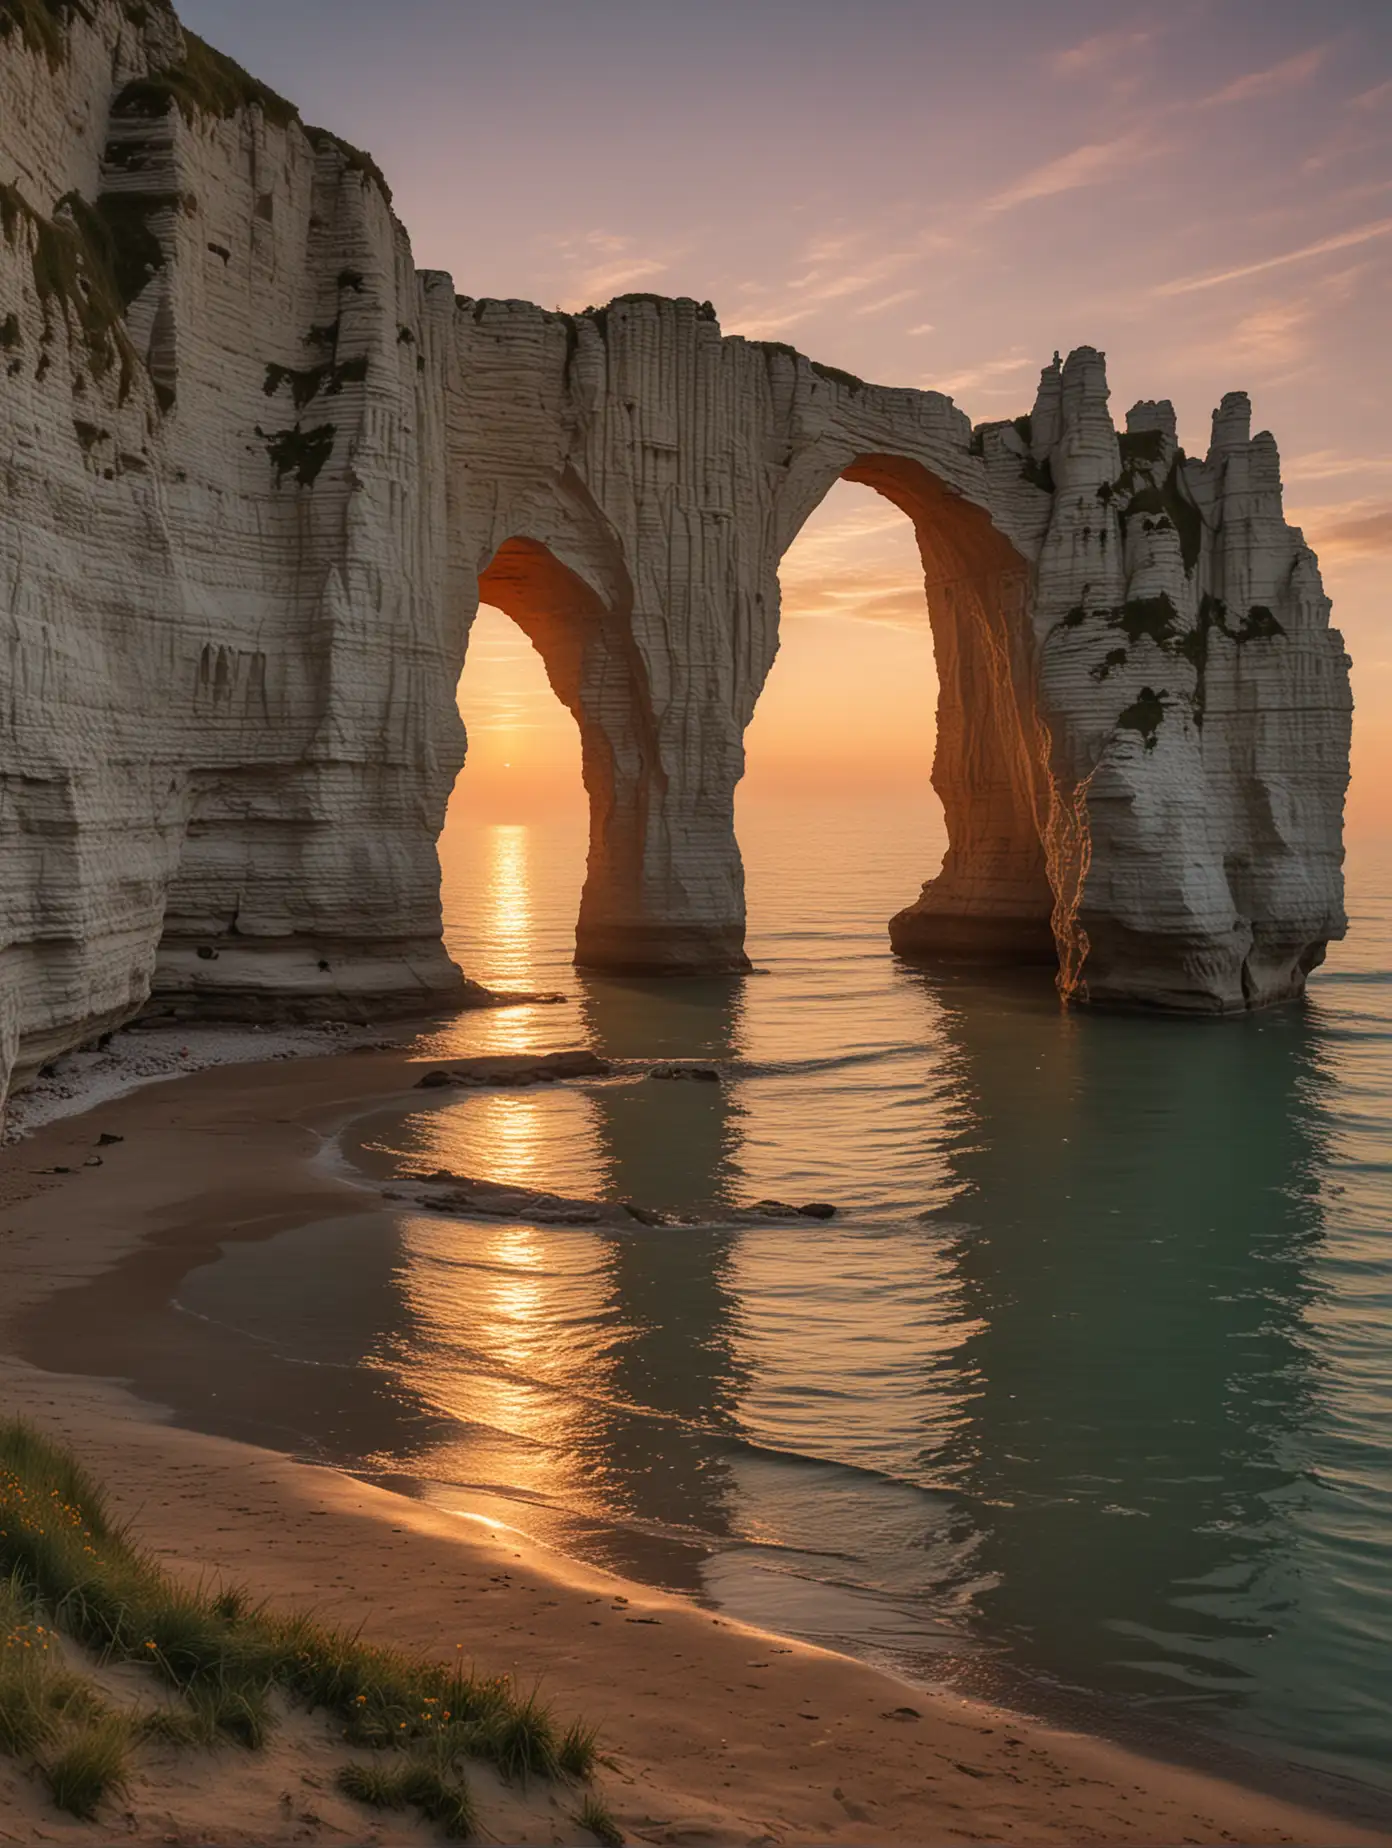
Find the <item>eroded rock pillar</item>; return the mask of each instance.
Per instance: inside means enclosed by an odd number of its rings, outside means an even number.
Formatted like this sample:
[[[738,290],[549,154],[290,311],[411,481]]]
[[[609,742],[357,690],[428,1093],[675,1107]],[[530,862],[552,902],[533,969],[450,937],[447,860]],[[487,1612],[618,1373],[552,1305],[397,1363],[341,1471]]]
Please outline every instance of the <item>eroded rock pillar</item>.
[[[583,775],[590,808],[589,861],[577,927],[575,960],[580,967],[634,975],[718,974],[745,970],[743,873],[733,827],[733,792],[744,763],[738,730],[695,700],[681,700],[684,740],[699,726],[701,748],[676,751],[655,710],[651,674],[628,609],[615,608],[580,574],[538,541],[516,537],[502,545],[480,578],[480,596],[514,618],[540,653],[552,687],[576,719],[581,734]]]
[[[1041,795],[1027,563],[980,509],[953,494],[922,465],[899,458],[868,458],[847,471],[847,478],[873,486],[912,517],[923,561],[939,682],[933,785],[943,804],[949,843],[942,868],[916,901],[889,921],[892,947],[905,958],[1048,964],[1057,959],[1051,917],[1054,904],[1041,837]]]

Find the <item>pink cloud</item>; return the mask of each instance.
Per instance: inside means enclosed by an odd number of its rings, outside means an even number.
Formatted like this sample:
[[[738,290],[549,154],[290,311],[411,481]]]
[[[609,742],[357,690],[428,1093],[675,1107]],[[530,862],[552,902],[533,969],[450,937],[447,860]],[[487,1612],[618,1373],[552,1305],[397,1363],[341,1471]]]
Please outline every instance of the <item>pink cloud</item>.
[[[1188,278],[1161,286],[1156,293],[1170,296],[1200,291],[1291,264],[1360,245],[1392,234],[1392,218],[1385,218],[1275,256],[1201,276]]]
[[[1218,91],[1202,99],[1202,107],[1237,103],[1281,93],[1304,82],[1320,68],[1326,56],[1326,46],[1317,46],[1266,69],[1238,77]]]

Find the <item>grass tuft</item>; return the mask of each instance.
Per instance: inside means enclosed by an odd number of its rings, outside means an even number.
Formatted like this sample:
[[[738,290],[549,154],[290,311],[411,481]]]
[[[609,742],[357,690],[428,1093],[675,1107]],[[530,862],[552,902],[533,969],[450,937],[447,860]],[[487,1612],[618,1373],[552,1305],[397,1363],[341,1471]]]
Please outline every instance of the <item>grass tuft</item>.
[[[0,1422],[0,1576],[0,1681],[0,1749],[65,1767],[65,1789],[78,1792],[83,1765],[108,1761],[107,1787],[122,1776],[123,1753],[137,1736],[205,1746],[228,1740],[255,1751],[264,1744],[275,1722],[276,1698],[331,1715],[349,1743],[399,1755],[390,1774],[377,1765],[349,1767],[365,1802],[403,1801],[461,1840],[473,1827],[472,1803],[458,1767],[465,1757],[491,1761],[506,1778],[588,1779],[599,1755],[595,1731],[577,1720],[563,1734],[535,1691],[523,1698],[507,1677],[489,1677],[374,1644],[300,1614],[278,1615],[254,1604],[245,1589],[179,1585],[108,1516],[100,1490],[67,1453],[23,1424]],[[177,1698],[141,1716],[121,1717],[122,1732],[94,1686],[62,1667],[50,1623],[106,1660],[140,1663]]]
[[[564,1775],[583,1782],[592,1778],[598,1759],[598,1730],[577,1720],[571,1723],[561,1741],[558,1754],[560,1768]]]
[[[79,1819],[91,1820],[105,1798],[120,1794],[127,1786],[133,1733],[131,1722],[124,1714],[110,1713],[87,1721],[54,1752],[41,1760],[42,1773],[56,1805]]]
[[[542,1705],[535,1692],[522,1702],[512,1704],[485,1726],[485,1752],[506,1779],[524,1781],[531,1775],[552,1779],[562,1776],[562,1764],[553,1721],[548,1709]]]
[[[342,1768],[337,1777],[338,1788],[351,1799],[377,1809],[417,1809],[424,1818],[438,1825],[448,1840],[469,1840],[476,1831],[477,1818],[469,1786],[451,1760],[442,1763],[433,1755],[414,1755],[404,1764],[354,1763]]]
[[[588,1831],[606,1848],[623,1848],[626,1839],[609,1809],[597,1795],[590,1793],[575,1818],[578,1825]]]

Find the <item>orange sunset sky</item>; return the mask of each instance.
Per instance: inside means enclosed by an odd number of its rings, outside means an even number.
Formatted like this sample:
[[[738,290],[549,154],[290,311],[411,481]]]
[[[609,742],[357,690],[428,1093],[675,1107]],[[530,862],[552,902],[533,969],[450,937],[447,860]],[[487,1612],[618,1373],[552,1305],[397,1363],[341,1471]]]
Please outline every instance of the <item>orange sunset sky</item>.
[[[713,300],[725,331],[780,340],[869,379],[948,391],[976,422],[1030,409],[1039,370],[1055,349],[1090,343],[1107,351],[1116,422],[1138,397],[1171,397],[1187,449],[1206,449],[1210,411],[1226,389],[1245,388],[1282,449],[1288,514],[1316,548],[1354,663],[1356,710],[1350,835],[1392,835],[1392,363],[1392,5],[1386,0],[1173,0],[1162,9],[1078,0],[855,0],[515,0],[487,5],[428,0],[185,0],[183,17],[322,122],[373,152],[389,175],[420,266],[451,270],[461,293],[521,297],[572,311],[635,288]],[[750,734],[745,800],[790,789],[872,794],[928,787],[935,693],[931,639],[909,523],[867,490],[840,484],[785,559],[783,645]],[[460,690],[472,751],[458,797],[497,819],[580,802],[578,739],[520,631],[483,611]]]

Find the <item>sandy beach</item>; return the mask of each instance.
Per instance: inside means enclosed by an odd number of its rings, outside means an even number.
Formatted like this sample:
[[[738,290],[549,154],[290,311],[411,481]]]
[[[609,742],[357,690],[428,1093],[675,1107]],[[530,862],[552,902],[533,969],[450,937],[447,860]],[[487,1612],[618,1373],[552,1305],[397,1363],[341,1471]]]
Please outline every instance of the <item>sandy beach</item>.
[[[295,1062],[221,1067],[133,1092],[44,1127],[0,1157],[0,1384],[5,1412],[24,1416],[73,1445],[141,1539],[181,1574],[231,1579],[379,1637],[539,1684],[558,1712],[598,1724],[609,1759],[600,1787],[626,1837],[657,1842],[1392,1842],[1355,1794],[1290,1772],[1279,1795],[945,1694],[928,1692],[862,1663],[800,1645],[562,1559],[483,1517],[457,1516],[256,1447],[184,1430],[102,1373],[104,1334],[163,1305],[180,1276],[228,1240],[264,1238],[309,1220],[381,1209],[380,1197],[313,1163],[326,1133],[371,1100],[409,1094],[428,1065],[395,1051],[367,1051]],[[151,1754],[121,1808],[120,1834],[131,1841],[429,1841],[424,1825],[369,1817],[331,1789],[331,1740],[310,1716],[292,1716],[263,1756],[229,1750],[194,1762]],[[495,1840],[585,1842],[566,1792],[509,1789],[479,1772],[480,1808]],[[7,1760],[0,1760],[0,1840],[108,1840],[116,1823],[61,1822]]]

